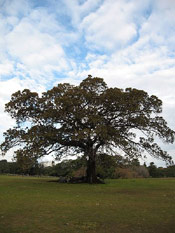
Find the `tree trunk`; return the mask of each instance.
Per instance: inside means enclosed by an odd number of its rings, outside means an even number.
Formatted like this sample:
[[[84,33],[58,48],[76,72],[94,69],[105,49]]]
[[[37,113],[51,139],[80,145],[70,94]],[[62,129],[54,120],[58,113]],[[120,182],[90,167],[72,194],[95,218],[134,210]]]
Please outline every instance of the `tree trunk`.
[[[88,158],[87,165],[86,178],[87,182],[92,184],[93,183],[97,183],[96,168],[96,154],[94,150],[90,150],[90,152],[89,150],[87,156]]]

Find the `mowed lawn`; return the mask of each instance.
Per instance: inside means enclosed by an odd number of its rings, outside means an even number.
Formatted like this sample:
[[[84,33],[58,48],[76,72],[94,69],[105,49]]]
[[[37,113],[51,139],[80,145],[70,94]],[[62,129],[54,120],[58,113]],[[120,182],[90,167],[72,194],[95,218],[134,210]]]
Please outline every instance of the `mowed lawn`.
[[[107,180],[105,184],[92,185],[84,184],[60,184],[56,182],[51,182],[55,178],[39,178],[11,176],[0,176],[0,233],[83,233],[89,232],[108,233],[175,233],[175,179],[133,179]]]

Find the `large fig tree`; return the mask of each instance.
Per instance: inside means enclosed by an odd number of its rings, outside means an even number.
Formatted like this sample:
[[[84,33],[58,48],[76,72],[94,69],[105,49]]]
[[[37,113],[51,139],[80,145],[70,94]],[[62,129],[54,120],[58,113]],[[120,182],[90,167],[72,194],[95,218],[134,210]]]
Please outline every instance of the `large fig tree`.
[[[87,174],[86,178],[87,182],[92,183],[97,182],[96,171],[96,163],[97,157],[102,153],[112,151],[115,153],[118,149],[130,157],[141,157],[148,153],[153,157],[162,159],[170,163],[171,157],[155,143],[155,138],[159,138],[168,143],[173,143],[174,139],[174,131],[169,128],[166,121],[159,115],[162,111],[162,101],[155,96],[149,96],[145,91],[129,88],[124,90],[117,88],[108,88],[103,79],[94,77],[90,76],[81,82],[79,86],[74,86],[67,83],[61,84],[43,93],[41,97],[38,94],[27,89],[12,94],[10,102],[6,104],[5,109],[16,122],[16,126],[7,130],[4,134],[5,139],[1,146],[1,150],[4,154],[13,147],[17,148],[16,153],[16,157],[29,157],[34,160],[52,153],[58,158],[69,154],[68,151],[74,154],[79,153],[87,159]]]

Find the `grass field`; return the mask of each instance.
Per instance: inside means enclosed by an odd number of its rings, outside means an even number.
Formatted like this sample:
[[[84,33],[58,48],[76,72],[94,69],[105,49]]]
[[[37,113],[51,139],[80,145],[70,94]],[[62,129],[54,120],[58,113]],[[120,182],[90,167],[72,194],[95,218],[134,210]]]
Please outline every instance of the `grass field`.
[[[117,180],[110,180],[105,184],[92,185],[84,184],[60,184],[56,182],[50,182],[53,178],[41,178],[9,176],[0,176],[0,233],[83,233],[89,232],[94,233],[175,233],[175,179],[139,179]]]

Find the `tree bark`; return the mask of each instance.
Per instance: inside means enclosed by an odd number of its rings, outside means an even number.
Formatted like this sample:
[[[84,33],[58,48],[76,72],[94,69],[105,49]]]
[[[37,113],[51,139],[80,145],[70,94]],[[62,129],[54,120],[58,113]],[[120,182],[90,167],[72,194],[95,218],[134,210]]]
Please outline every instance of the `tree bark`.
[[[87,162],[86,180],[87,182],[92,184],[93,183],[97,183],[96,167],[96,152],[92,149],[93,150],[89,150],[87,154],[88,159]]]

